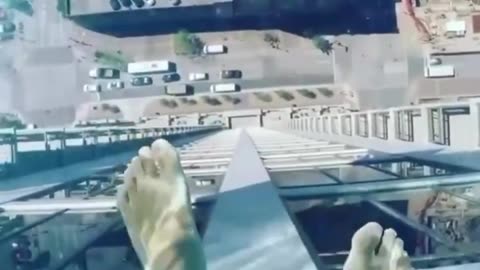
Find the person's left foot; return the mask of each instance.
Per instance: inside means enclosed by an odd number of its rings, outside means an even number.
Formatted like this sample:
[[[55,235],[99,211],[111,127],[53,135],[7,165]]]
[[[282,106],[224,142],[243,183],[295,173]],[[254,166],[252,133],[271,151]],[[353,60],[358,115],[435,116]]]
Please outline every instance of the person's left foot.
[[[125,173],[125,184],[118,192],[117,202],[133,246],[145,268],[155,270],[206,270],[206,262],[200,238],[197,231],[191,208],[185,176],[181,167],[177,150],[165,140],[159,139],[153,143],[151,147],[142,147],[139,152],[139,156],[133,158]]]

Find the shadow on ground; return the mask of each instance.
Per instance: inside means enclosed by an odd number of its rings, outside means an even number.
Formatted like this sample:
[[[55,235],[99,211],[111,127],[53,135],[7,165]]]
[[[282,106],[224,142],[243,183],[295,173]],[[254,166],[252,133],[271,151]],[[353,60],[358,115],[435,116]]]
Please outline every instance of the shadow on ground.
[[[350,0],[322,1],[305,0],[295,8],[284,7],[284,2],[272,1],[261,7],[248,7],[248,0],[234,1],[233,9],[225,13],[234,13],[219,18],[218,14],[221,8],[212,6],[206,7],[163,9],[152,9],[138,10],[134,12],[114,12],[91,15],[72,17],[75,22],[91,30],[119,37],[138,36],[175,33],[180,29],[186,29],[192,32],[208,32],[238,30],[260,30],[277,29],[303,36],[310,36],[314,34],[328,34],[332,35],[349,34],[398,33],[396,22],[395,7],[395,0]]]

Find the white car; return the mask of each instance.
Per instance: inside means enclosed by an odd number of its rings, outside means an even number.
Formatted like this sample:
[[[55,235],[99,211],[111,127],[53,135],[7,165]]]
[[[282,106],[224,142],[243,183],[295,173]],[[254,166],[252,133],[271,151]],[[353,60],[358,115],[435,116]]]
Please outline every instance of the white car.
[[[145,0],[145,3],[150,6],[154,6],[156,4],[156,0]]]
[[[85,84],[83,87],[83,91],[86,92],[100,92],[101,90],[101,86],[97,84]]]
[[[429,60],[429,64],[432,65],[440,65],[442,62],[440,58],[430,58]]]
[[[190,73],[189,76],[189,80],[191,81],[208,80],[208,73]]]
[[[109,82],[107,85],[107,89],[111,90],[118,89],[123,89],[124,87],[124,82],[122,81],[112,81],[114,82]]]

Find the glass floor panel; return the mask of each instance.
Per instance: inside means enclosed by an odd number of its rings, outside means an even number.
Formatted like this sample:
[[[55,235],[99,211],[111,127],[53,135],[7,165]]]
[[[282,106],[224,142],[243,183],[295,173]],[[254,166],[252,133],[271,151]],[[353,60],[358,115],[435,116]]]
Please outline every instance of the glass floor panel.
[[[467,187],[433,190],[390,192],[371,194],[367,196],[339,196],[326,199],[319,199],[299,201],[285,201],[290,211],[295,213],[301,227],[314,246],[318,254],[326,264],[334,265],[343,263],[350,248],[351,238],[356,230],[368,222],[375,221],[385,228],[393,228],[404,242],[406,250],[413,259],[415,267],[427,268],[442,265],[447,265],[480,261],[480,255],[475,255],[449,260],[423,261],[419,258],[432,255],[436,256],[452,254],[458,252],[465,254],[471,254],[480,250],[480,200],[475,199],[480,197],[480,183]]]

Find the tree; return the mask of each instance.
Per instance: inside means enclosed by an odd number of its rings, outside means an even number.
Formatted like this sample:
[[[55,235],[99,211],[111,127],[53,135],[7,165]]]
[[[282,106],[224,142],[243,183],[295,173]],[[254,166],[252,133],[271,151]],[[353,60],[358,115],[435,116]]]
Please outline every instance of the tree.
[[[187,104],[191,106],[196,105],[199,103],[194,99],[189,99]]]
[[[291,101],[295,99],[295,98],[292,94],[285,90],[279,90],[274,92],[281,98],[287,101]]]
[[[218,106],[223,104],[216,98],[211,97],[207,96],[202,96],[201,100],[202,99],[206,104],[213,106]]]
[[[322,36],[320,35],[315,35],[312,39],[312,41],[315,47],[321,50],[323,53],[328,54],[332,51],[333,47],[331,42]]]
[[[176,101],[168,99],[160,99],[159,101],[162,106],[172,109],[178,107],[178,103]]]
[[[317,97],[315,93],[307,89],[301,89],[297,90],[299,93],[301,95],[307,98],[311,99],[315,99]]]
[[[327,88],[317,88],[317,91],[324,96],[328,98],[332,97],[334,94],[335,93],[331,90]]]
[[[56,7],[58,12],[60,12],[64,18],[70,14],[70,8],[69,3],[70,5],[70,0],[57,0],[57,5]]]
[[[262,92],[257,92],[253,94],[255,95],[254,96],[258,98],[260,100],[264,102],[268,102],[267,103],[274,101],[273,100],[272,96],[268,93]]]
[[[32,16],[34,12],[33,8],[29,0],[6,0],[5,2],[7,7],[11,9],[14,9],[25,14],[29,16]]]
[[[191,99],[184,97],[182,97],[179,99],[182,104],[189,105],[196,105],[197,103],[197,101],[193,99]]]
[[[0,128],[11,128],[22,129],[26,127],[26,126],[16,115],[8,113],[3,113],[1,114],[0,115]]]
[[[199,55],[202,53],[203,45],[204,47],[204,42],[197,36],[188,32],[188,31],[185,30],[181,30],[175,34],[174,39],[174,45],[175,53],[178,55]]]
[[[94,56],[99,63],[109,66],[111,66],[123,71],[127,71],[127,67],[130,60],[121,54],[121,51],[113,52],[103,51],[97,50],[94,52]]]
[[[111,112],[109,113],[117,114],[121,112],[120,108],[116,105],[112,105],[107,103],[103,103],[102,105],[101,103],[101,109],[104,111]]]
[[[224,100],[235,105],[241,103],[241,99],[237,97],[233,97],[229,95],[223,95]]]

